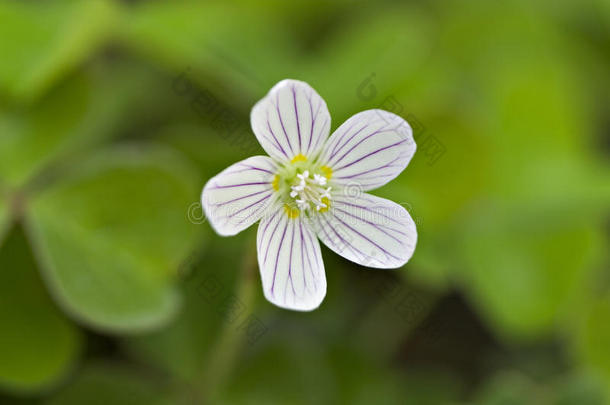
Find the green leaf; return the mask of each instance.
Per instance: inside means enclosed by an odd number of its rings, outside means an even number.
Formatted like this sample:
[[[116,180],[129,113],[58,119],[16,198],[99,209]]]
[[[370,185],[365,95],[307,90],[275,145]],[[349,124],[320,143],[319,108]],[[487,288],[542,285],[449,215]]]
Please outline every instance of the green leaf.
[[[490,151],[481,138],[465,120],[459,117],[433,116],[427,118],[425,116],[410,119],[413,128],[424,126],[425,130],[416,130],[415,136],[418,149],[409,165],[402,174],[388,184],[372,193],[398,202],[407,209],[417,225],[418,241],[414,256],[407,265],[408,270],[404,275],[420,284],[426,284],[437,289],[450,286],[455,270],[455,235],[450,234],[454,221],[462,216],[465,208],[469,206],[474,198],[480,198],[490,184],[489,168],[491,164],[486,157]],[[478,156],[476,159],[463,159],[470,155]],[[397,100],[406,100],[402,95],[396,95]]]
[[[185,299],[183,309],[178,317],[164,329],[146,334],[125,338],[123,343],[127,350],[140,361],[153,365],[184,381],[190,381],[201,374],[214,343],[221,330],[231,321],[237,330],[247,316],[251,315],[251,308],[245,308],[241,302],[237,307],[236,319],[227,318],[223,311],[227,311],[227,305],[235,296],[234,287],[242,267],[244,243],[254,243],[252,239],[244,235],[253,231],[247,231],[230,239],[220,238],[213,236],[209,246],[201,256],[193,255],[180,266],[181,284]],[[208,286],[215,286],[211,290]]]
[[[389,97],[395,95],[402,87],[415,85],[412,79],[415,72],[422,67],[432,47],[429,17],[415,6],[394,6],[376,5],[370,9],[348,10],[354,13],[350,22],[339,27],[333,35],[321,41],[320,48],[309,61],[302,61],[296,68],[303,76],[321,95],[327,103],[332,116],[333,128],[337,128],[347,118],[364,109],[381,108],[405,115],[408,111],[404,110],[407,99],[399,101],[402,105],[398,106]]]
[[[6,231],[9,225],[10,218],[9,217],[9,205],[6,199],[6,195],[5,197],[0,190],[0,246],[2,246],[2,242]]]
[[[591,299],[589,307],[584,312],[575,334],[578,353],[586,365],[596,373],[604,383],[606,388],[605,394],[607,399],[610,400],[610,348],[609,344],[610,340],[610,293],[606,292],[606,294],[600,298]]]
[[[156,139],[180,151],[190,158],[198,167],[204,179],[209,179],[223,170],[230,164],[247,158],[254,155],[265,155],[255,136],[249,129],[249,123],[242,123],[247,126],[248,130],[228,133],[217,131],[205,125],[185,124],[168,126],[158,133]],[[211,149],[214,153],[210,154]]]
[[[51,397],[47,403],[51,405],[79,405],[83,404],[100,405],[112,404],[117,405],[156,405],[177,403],[169,400],[169,396],[164,392],[161,381],[157,381],[120,364],[108,364],[100,363],[87,365],[70,384]]]
[[[61,380],[72,367],[79,353],[81,337],[77,329],[58,309],[49,296],[37,270],[35,262],[22,230],[16,228],[5,242],[0,252],[0,323],[2,327],[0,340],[0,387],[19,393],[28,393],[45,389]]]
[[[469,291],[479,310],[502,337],[529,339],[550,333],[557,324],[567,317],[576,315],[594,270],[599,264],[602,240],[599,230],[590,222],[575,223],[570,217],[549,209],[528,211],[526,206],[494,204],[488,201],[485,207],[481,206],[472,216],[467,216],[456,232],[469,235],[461,240],[459,244],[462,267],[461,277],[464,288]]]
[[[515,370],[500,370],[485,380],[474,396],[474,401],[467,402],[478,405],[502,405],[506,404],[543,405],[601,405],[605,403],[603,399],[603,387],[597,380],[590,375],[583,373],[573,372],[553,378],[533,378],[529,375]]]
[[[150,99],[150,90],[158,80],[139,66],[127,63],[116,63],[105,65],[94,65],[71,77],[54,88],[41,101],[31,108],[14,108],[0,113],[0,175],[9,188],[21,187],[35,175],[48,174],[48,166],[58,161],[63,160],[100,142],[116,135],[126,116],[133,115],[135,106],[144,105],[143,100]]]
[[[415,138],[419,148],[404,175],[384,188],[398,201],[406,195],[421,223],[417,249],[412,262],[415,277],[433,284],[444,279],[457,280],[495,331],[503,337],[529,338],[550,333],[565,318],[576,314],[600,256],[600,232],[610,199],[607,168],[594,166],[587,138],[593,134],[592,121],[587,119],[584,87],[575,65],[564,49],[561,34],[550,22],[515,2],[506,3],[472,1],[450,3],[441,10],[442,20],[437,46],[443,50],[431,62],[433,75],[423,75],[424,83],[442,83],[437,100],[424,100],[424,115],[418,116],[426,131]],[[432,166],[426,156],[430,149],[426,143],[428,136],[436,136],[447,150]],[[403,90],[396,99],[406,104],[407,92]],[[419,109],[421,105],[416,99],[412,105]]]
[[[408,375],[370,360],[362,351],[356,350],[344,341],[323,345],[316,344],[301,336],[293,335],[288,338],[284,336],[249,356],[247,361],[240,364],[223,395],[221,403],[240,404],[304,404],[313,403],[378,404],[391,405],[395,404],[422,405],[445,403],[455,396],[460,383],[446,373],[428,372],[420,375],[416,372]]]
[[[110,2],[99,0],[83,2],[62,1],[39,4],[2,0],[0,5],[0,44],[3,59],[11,62],[0,65],[0,88],[16,99],[29,101],[39,96],[58,79],[83,61],[100,45],[112,31],[116,13]]]
[[[563,405],[600,405],[606,403],[610,400],[610,390],[608,390],[608,383],[604,384],[604,381],[589,373],[581,373],[577,371],[556,380],[554,388],[557,400],[552,404]]]
[[[293,66],[290,37],[273,16],[260,12],[261,5],[257,3],[235,7],[222,2],[195,3],[191,2],[177,3],[149,2],[138,4],[130,9],[121,32],[123,41],[132,49],[175,71],[183,72],[187,69],[201,82],[205,79],[206,86],[212,86],[214,90],[223,89],[222,94],[229,99],[233,96],[234,103],[255,102],[249,95],[265,92],[288,71],[287,66]],[[210,77],[228,82],[218,86]]]
[[[527,405],[542,404],[549,405],[551,404],[549,395],[539,386],[527,376],[517,372],[512,371],[508,372],[500,372],[488,380],[486,384],[476,396],[474,403],[484,405],[521,404]]]
[[[28,230],[49,286],[60,304],[74,317],[94,327],[101,329],[126,332],[152,328],[169,320],[176,311],[180,299],[172,286],[179,263],[191,248],[195,239],[194,226],[187,217],[188,206],[199,198],[196,178],[180,156],[162,148],[131,145],[103,151],[88,157],[72,168],[71,175],[55,187],[38,196],[31,202],[28,217]]]

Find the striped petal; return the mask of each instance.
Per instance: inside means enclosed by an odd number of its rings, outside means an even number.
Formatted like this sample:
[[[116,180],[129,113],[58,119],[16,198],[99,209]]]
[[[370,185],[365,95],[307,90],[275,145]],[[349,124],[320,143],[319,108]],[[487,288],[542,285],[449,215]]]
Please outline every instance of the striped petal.
[[[404,207],[391,201],[364,193],[356,197],[352,196],[338,195],[333,198],[330,210],[317,216],[314,221],[314,227],[318,236],[323,243],[338,254],[349,260],[365,266],[377,268],[396,268],[405,264],[411,257],[414,251],[417,239],[417,232],[414,222]]]
[[[406,121],[397,115],[381,110],[369,110],[354,115],[338,128],[328,140],[319,160],[332,170],[332,179],[334,183],[345,186],[351,184],[356,185],[366,191],[382,186],[400,174],[408,164],[416,150],[416,145],[412,135],[412,130]]]
[[[283,207],[278,205],[269,215],[262,219],[258,229],[257,244],[259,265],[265,297],[272,303],[280,307],[294,310],[309,311],[319,307],[326,294],[326,281],[319,243],[314,233],[300,216],[296,218],[290,218],[286,213]]]
[[[328,136],[330,128],[330,116],[325,101],[307,83],[295,80],[283,80],[274,86],[267,95],[254,106],[251,113],[251,122],[252,128],[261,145],[269,155],[281,161],[289,161],[299,154],[312,159],[321,149]]]
[[[260,219],[265,211],[272,201],[274,193],[272,183],[277,167],[271,158],[264,156],[255,156],[234,164],[208,181],[203,190],[201,197],[206,216],[217,233],[223,236],[235,235]]]

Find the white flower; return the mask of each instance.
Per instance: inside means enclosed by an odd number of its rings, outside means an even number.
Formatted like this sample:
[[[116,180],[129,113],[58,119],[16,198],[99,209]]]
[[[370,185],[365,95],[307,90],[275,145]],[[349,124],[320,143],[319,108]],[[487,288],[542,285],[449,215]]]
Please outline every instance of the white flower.
[[[306,83],[294,80],[283,80],[274,86],[268,94],[253,107],[251,114],[251,125],[258,140],[269,156],[255,156],[234,164],[210,180],[203,189],[202,202],[206,215],[214,229],[222,236],[234,235],[260,220],[257,237],[258,262],[265,296],[271,302],[283,308],[306,311],[316,309],[326,295],[326,280],[318,238],[333,251],[354,262],[374,268],[397,268],[406,263],[414,253],[417,237],[415,224],[405,209],[399,204],[363,192],[382,186],[400,174],[410,161],[416,149],[410,126],[397,115],[381,110],[368,110],[352,116],[329,137],[330,117],[325,101]]]

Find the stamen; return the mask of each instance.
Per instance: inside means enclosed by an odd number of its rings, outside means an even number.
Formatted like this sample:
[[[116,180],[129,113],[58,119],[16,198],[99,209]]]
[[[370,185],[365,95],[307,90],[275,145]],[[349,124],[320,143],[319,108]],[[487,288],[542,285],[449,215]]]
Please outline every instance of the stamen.
[[[301,161],[307,161],[307,158],[302,154],[297,154],[291,161],[291,163],[295,163]]]
[[[276,173],[272,182],[272,186],[274,190],[278,191],[279,189],[280,176],[277,174]]]
[[[323,198],[326,197],[330,198],[330,195],[331,187],[329,187],[322,193],[321,197]]]
[[[333,172],[333,171],[330,167],[326,166],[323,166],[319,169],[323,172],[324,176],[328,179],[331,179]]]
[[[325,185],[327,180],[326,178],[318,174],[314,174],[314,180],[316,183],[317,184],[321,185]]]
[[[299,210],[290,206],[287,204],[284,205],[284,210],[287,216],[292,219],[297,218],[299,215]]]
[[[295,199],[296,204],[299,210],[306,211],[315,207],[316,211],[321,212],[327,211],[329,207],[331,195],[330,196],[331,187],[324,188],[328,180],[325,176],[315,172],[311,177],[308,169],[300,173],[295,174],[299,180],[297,184],[291,186],[290,196]]]

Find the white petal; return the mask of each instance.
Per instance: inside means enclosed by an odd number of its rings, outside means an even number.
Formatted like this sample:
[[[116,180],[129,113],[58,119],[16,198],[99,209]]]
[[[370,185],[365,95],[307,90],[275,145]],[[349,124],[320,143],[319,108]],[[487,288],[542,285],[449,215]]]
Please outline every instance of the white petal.
[[[272,159],[265,156],[255,156],[234,164],[208,181],[203,190],[201,197],[206,216],[217,233],[224,236],[234,235],[245,229],[261,218],[266,209],[272,202],[274,195],[272,184],[277,168]]]
[[[330,210],[324,213],[319,213],[314,221],[316,232],[321,241],[334,251],[347,259],[368,267],[383,268],[396,268],[405,264],[412,256],[416,245],[417,233],[414,222],[404,207],[391,201],[364,193],[356,197],[338,195],[332,200]]]
[[[289,218],[282,207],[278,204],[277,209],[271,210],[269,215],[262,219],[259,225],[257,239],[258,260],[265,297],[272,303],[280,307],[294,310],[309,311],[319,307],[326,294],[326,281],[319,243],[314,233],[300,215],[296,218]]]
[[[328,136],[330,128],[330,116],[325,101],[305,82],[287,79],[280,82],[273,87],[268,94],[253,107],[251,114],[251,122],[252,128],[261,145],[269,155],[281,161],[290,161],[299,153],[311,160],[319,152]]]
[[[416,145],[412,135],[412,130],[406,121],[397,115],[381,110],[368,110],[352,116],[333,133],[324,146],[320,159],[321,162],[332,169],[332,180],[335,184],[344,185],[355,185],[365,191],[382,186],[400,174],[408,164],[415,152]]]

